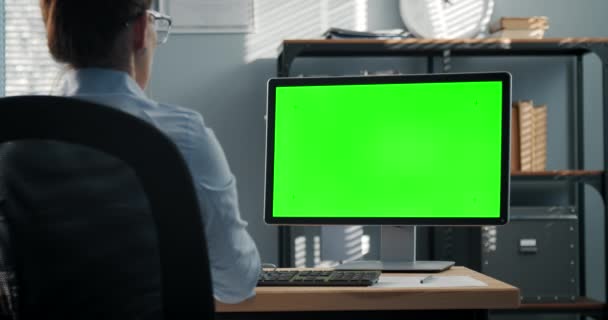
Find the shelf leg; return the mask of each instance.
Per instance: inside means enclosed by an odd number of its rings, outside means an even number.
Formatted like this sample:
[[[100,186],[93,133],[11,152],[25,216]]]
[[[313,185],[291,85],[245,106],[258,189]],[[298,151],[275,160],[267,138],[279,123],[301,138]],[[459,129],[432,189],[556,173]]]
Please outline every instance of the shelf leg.
[[[603,117],[604,157],[604,172],[608,167],[608,141],[608,94],[608,44],[604,43],[596,43],[592,44],[588,44],[589,49],[600,58],[602,65],[602,83],[603,91],[602,89],[603,101],[602,105]],[[604,173],[602,189],[602,194],[604,202],[604,247],[604,266],[605,270],[604,275],[605,279],[605,302],[608,302],[608,238],[606,234],[608,230],[608,207],[607,203],[608,199],[608,194],[606,186],[608,185],[608,175]],[[604,310],[604,317],[606,314],[606,310]]]

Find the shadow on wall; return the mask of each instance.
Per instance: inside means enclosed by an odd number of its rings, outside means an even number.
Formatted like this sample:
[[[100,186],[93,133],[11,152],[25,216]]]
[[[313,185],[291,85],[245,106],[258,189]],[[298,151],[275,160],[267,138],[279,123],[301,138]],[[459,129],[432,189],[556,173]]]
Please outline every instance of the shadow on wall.
[[[245,41],[245,62],[249,63],[261,58],[276,58],[281,41],[285,39],[312,38],[319,38],[330,27],[335,27],[359,30],[366,30],[368,26],[367,19],[368,0],[268,0],[254,2],[255,24],[255,32],[247,35]]]
[[[459,2],[459,6],[453,6],[451,2],[447,1],[443,2],[427,2],[427,10],[430,17],[433,29],[436,30],[437,38],[454,37],[466,37],[468,32],[476,27],[479,23],[478,17],[483,16],[485,8],[479,1],[473,0],[464,0]],[[488,8],[491,12],[492,7]],[[488,22],[484,20],[484,24]]]

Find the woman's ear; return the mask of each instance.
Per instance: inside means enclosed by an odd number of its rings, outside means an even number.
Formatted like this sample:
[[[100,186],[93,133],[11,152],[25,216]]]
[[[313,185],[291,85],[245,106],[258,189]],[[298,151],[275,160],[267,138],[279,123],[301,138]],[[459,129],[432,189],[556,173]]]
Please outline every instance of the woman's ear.
[[[138,52],[139,51],[146,48],[146,36],[148,25],[148,14],[144,13],[133,22],[132,34],[133,34],[132,40],[132,44],[134,52]]]

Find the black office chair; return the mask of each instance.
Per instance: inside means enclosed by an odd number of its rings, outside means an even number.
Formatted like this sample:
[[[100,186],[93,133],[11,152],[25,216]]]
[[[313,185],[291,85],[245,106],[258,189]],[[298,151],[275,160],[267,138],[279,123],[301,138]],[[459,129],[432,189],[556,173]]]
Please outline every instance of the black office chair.
[[[104,106],[71,98],[43,96],[23,96],[0,99],[0,143],[28,140],[54,140],[93,148],[121,160],[133,169],[149,202],[149,207],[157,230],[160,261],[163,313],[165,319],[214,319],[214,307],[207,251],[199,206],[190,173],[175,144],[156,128],[150,124],[132,115]],[[20,319],[27,319],[44,311],[19,310]],[[15,256],[19,267],[19,249],[24,244],[15,242]],[[33,243],[37,240],[34,236],[25,240]],[[19,268],[17,268],[17,279],[19,279]]]

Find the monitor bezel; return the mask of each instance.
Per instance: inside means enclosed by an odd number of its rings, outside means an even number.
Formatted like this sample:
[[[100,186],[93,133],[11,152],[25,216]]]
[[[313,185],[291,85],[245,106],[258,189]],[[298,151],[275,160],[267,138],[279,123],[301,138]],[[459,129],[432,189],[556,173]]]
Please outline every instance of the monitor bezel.
[[[502,225],[508,223],[510,196],[510,156],[511,102],[511,74],[507,72],[484,72],[480,73],[423,74],[411,75],[363,76],[313,77],[285,78],[270,78],[267,84],[266,138],[265,163],[265,186],[264,219],[267,224],[278,225],[403,225],[436,226],[448,225],[465,226],[492,225]],[[500,216],[493,218],[364,218],[359,217],[355,218],[289,217],[272,217],[274,160],[275,94],[277,87],[292,86],[305,86],[375,84],[422,83],[465,82],[475,82],[477,81],[500,81],[502,85],[502,154],[506,155],[501,158],[501,189]]]

